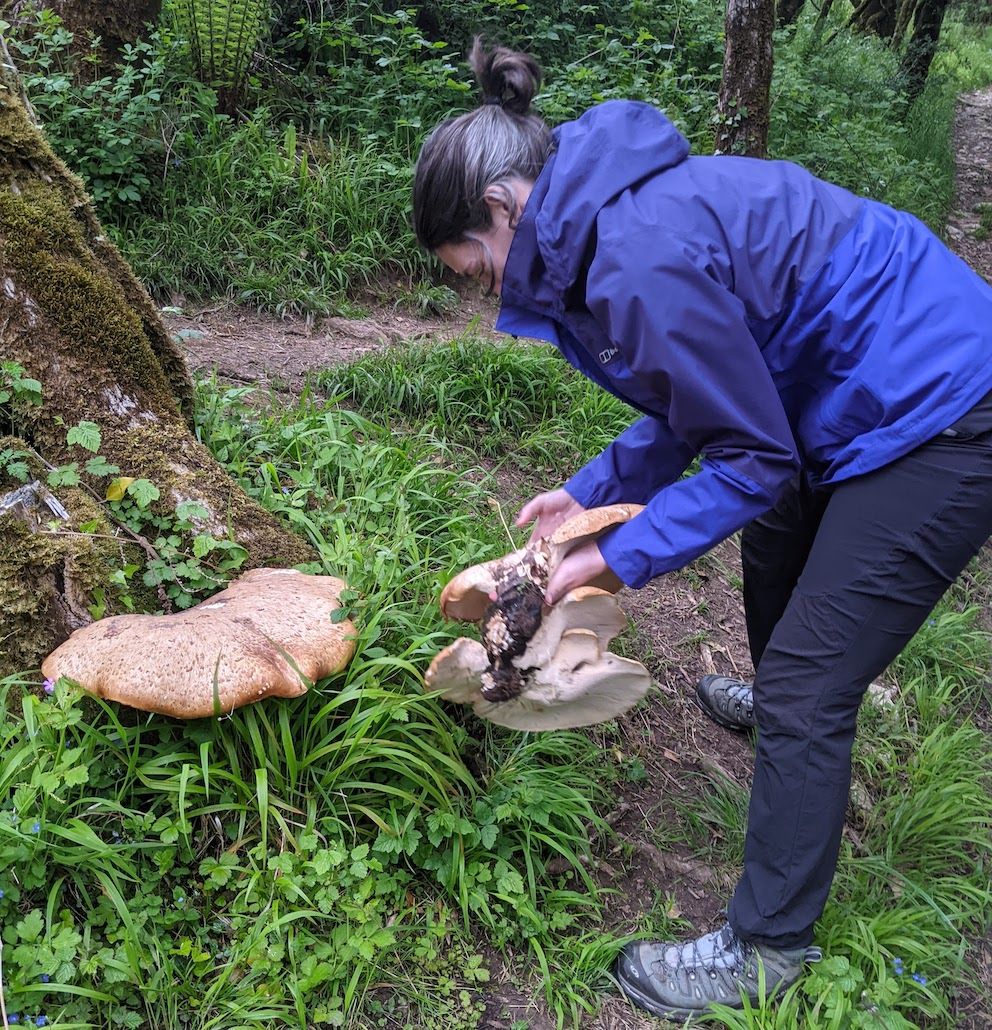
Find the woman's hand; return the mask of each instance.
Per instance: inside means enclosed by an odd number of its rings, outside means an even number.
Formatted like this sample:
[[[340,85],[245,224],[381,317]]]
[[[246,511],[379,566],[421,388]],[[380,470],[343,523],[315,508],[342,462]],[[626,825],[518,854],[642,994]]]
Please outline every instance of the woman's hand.
[[[535,526],[527,543],[548,536],[560,525],[569,518],[585,510],[582,506],[563,489],[559,489],[537,495],[524,506],[516,517],[515,524],[519,528],[535,520]]]
[[[576,548],[567,554],[551,575],[545,594],[545,600],[548,605],[553,605],[572,589],[589,584],[609,571],[608,567],[595,540]]]

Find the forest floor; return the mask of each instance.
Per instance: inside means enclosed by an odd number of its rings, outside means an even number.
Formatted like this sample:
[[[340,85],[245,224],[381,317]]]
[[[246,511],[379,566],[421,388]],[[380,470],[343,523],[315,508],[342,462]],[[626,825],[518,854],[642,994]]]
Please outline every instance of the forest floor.
[[[638,770],[637,778],[624,786],[611,820],[616,837],[600,843],[597,876],[615,891],[608,895],[604,924],[622,934],[631,930],[645,907],[661,897],[668,913],[701,932],[713,928],[737,875],[734,868],[704,864],[659,838],[659,830],[674,821],[699,794],[725,782],[749,788],[753,752],[750,739],[719,728],[702,715],[692,700],[694,683],[703,673],[715,671],[750,676],[740,585],[740,560],[736,541],[729,540],[682,572],[663,577],[641,590],[622,594],[622,602],[637,631],[631,646],[654,676],[659,703],[640,705],[621,720],[620,732],[603,745],[622,749]],[[360,319],[280,320],[235,307],[223,306],[166,315],[172,329],[181,333],[190,367],[200,374],[216,373],[221,382],[267,386],[279,395],[300,395],[311,372],[421,337],[449,339],[470,327],[476,333],[488,332],[496,313],[493,304],[472,293],[453,318],[426,319],[380,305]],[[955,127],[958,196],[946,232],[948,244],[992,282],[992,88],[960,98]],[[518,1019],[534,1030],[550,1030],[555,1025],[538,998],[539,984],[522,980],[511,959],[492,958],[492,980],[482,1027],[505,1028]],[[974,941],[970,961],[985,988],[979,994],[959,999],[957,1027],[974,1029],[992,1027],[992,940]],[[591,1030],[646,1030],[659,1024],[634,1014],[626,1002],[614,996],[585,1025]],[[499,500],[509,509],[536,491],[558,485],[528,481],[526,475],[498,478]]]

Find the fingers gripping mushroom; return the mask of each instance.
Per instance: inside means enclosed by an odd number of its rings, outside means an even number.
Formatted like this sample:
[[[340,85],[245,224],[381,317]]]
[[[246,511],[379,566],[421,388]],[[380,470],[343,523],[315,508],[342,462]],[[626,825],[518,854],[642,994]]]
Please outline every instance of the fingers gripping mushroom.
[[[633,518],[643,510],[643,506],[634,504],[617,504],[587,510],[563,522],[552,534],[504,557],[465,569],[453,578],[442,591],[440,602],[442,613],[451,620],[479,622],[490,602],[490,594],[514,573],[530,572],[542,590],[551,574],[561,560],[574,548]],[[600,587],[614,593],[620,588],[620,581],[611,573],[587,585]]]
[[[66,676],[91,693],[147,711],[188,719],[220,714],[266,697],[294,697],[305,693],[310,683],[344,669],[355,650],[355,628],[348,620],[332,621],[346,583],[333,577],[307,575],[294,570],[256,569],[243,575],[203,604],[174,615],[127,615],[100,620],[74,632],[42,665],[43,675],[53,680]]]
[[[642,664],[612,655],[605,649],[627,622],[611,592],[591,585],[570,592],[550,610],[543,605],[543,592],[551,573],[569,550],[640,512],[640,505],[618,505],[587,511],[563,524],[548,538],[498,560],[464,570],[450,582],[441,595],[441,607],[446,617],[479,623],[482,643],[461,637],[434,658],[425,678],[429,688],[442,690],[446,699],[472,704],[479,716],[518,729],[568,728],[603,721],[623,712],[644,696],[651,680]],[[620,583],[614,578],[608,585],[616,590]]]

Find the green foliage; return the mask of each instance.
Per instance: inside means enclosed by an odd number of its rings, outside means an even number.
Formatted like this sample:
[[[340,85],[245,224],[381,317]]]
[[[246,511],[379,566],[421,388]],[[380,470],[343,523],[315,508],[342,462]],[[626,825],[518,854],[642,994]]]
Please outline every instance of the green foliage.
[[[941,44],[934,58],[931,75],[946,80],[959,92],[967,92],[982,88],[992,82],[992,26],[987,19],[984,26],[970,25],[960,18],[947,16],[941,30]]]
[[[185,609],[205,599],[223,587],[242,567],[248,555],[248,550],[234,540],[207,530],[206,523],[209,513],[200,503],[189,501],[179,503],[174,514],[164,515],[156,514],[151,507],[160,495],[158,488],[146,479],[130,480],[118,499],[110,502],[109,508],[116,522],[148,540],[151,554],[143,568],[142,583],[154,588],[176,608]],[[126,607],[133,608],[133,599],[125,592],[122,599]]]
[[[389,270],[410,274],[424,267],[426,258],[419,253],[403,219],[408,183],[398,166],[372,141],[354,147],[300,139],[291,124],[274,134],[269,113],[262,108],[235,129],[219,119],[186,130],[175,139],[173,165],[161,188],[159,213],[153,218],[136,217],[119,237],[123,251],[145,283],[157,293],[181,292],[192,298],[230,292],[238,301],[280,313],[335,311],[346,291],[356,291]]]
[[[188,42],[195,72],[200,82],[211,87],[239,91],[269,18],[269,0],[172,0],[171,7],[181,36]]]
[[[17,432],[20,424],[29,416],[31,409],[40,405],[42,394],[40,382],[25,375],[25,370],[22,365],[12,361],[0,361],[0,416],[11,434]]]
[[[166,153],[161,131],[161,109],[172,47],[157,37],[125,47],[119,67],[109,73],[94,75],[92,69],[97,66],[98,51],[81,49],[57,16],[47,9],[36,14],[34,21],[11,39],[11,49],[34,109],[43,121],[48,140],[73,171],[81,176],[103,216],[113,222],[129,209],[146,202],[154,193],[154,178],[160,174]]]
[[[448,298],[429,282],[430,264],[416,248],[409,225],[410,165],[426,133],[441,120],[478,102],[463,58],[475,33],[531,50],[544,62],[547,77],[536,107],[552,124],[576,116],[593,103],[616,97],[646,100],[665,109],[702,154],[711,151],[722,54],[723,4],[717,0],[670,0],[660,5],[627,0],[598,4],[457,3],[443,0],[407,9],[369,0],[347,3],[278,4],[271,42],[255,64],[248,63],[267,17],[265,0],[231,0],[221,5],[175,0],[180,37],[164,28],[126,50],[118,68],[89,72],[95,54],[70,47],[70,35],[50,13],[18,26],[13,44],[31,96],[55,148],[84,178],[123,253],[156,294],[194,299],[223,293],[275,313],[346,311],[348,299],[396,272],[413,283],[402,303],[426,311],[445,306]],[[953,194],[949,139],[954,92],[992,80],[987,30],[949,19],[926,93],[907,111],[901,97],[896,55],[875,40],[844,31],[839,8],[828,35],[808,13],[796,29],[777,34],[771,150],[853,190],[911,210],[939,229]],[[182,36],[193,40],[205,86],[187,69]],[[238,118],[229,117],[232,89],[241,96]]]
[[[179,724],[160,719],[130,720],[102,702],[83,701],[63,682],[44,700],[13,680],[0,687],[0,882],[8,1009],[86,1025],[233,1027],[343,1025],[361,1005],[371,982],[396,978],[414,984],[407,1014],[415,1026],[472,1026],[479,1006],[469,991],[485,980],[485,968],[465,950],[464,926],[483,927],[489,942],[548,956],[598,912],[597,892],[583,865],[590,834],[605,829],[597,813],[608,786],[597,747],[580,733],[528,737],[455,721],[455,712],[422,693],[425,662],[453,636],[436,611],[437,591],[455,569],[502,551],[506,542],[479,533],[483,490],[438,462],[438,444],[321,404],[263,414],[246,404],[246,391],[200,391],[200,434],[248,491],[308,536],[319,552],[316,570],[345,576],[352,588],[344,598],[359,632],[355,660],[335,681],[317,683],[299,700],[240,709],[224,720]],[[217,552],[193,534],[200,513],[186,505],[162,532],[190,537],[205,563]],[[132,511],[125,495],[116,512],[147,532],[155,519]],[[548,871],[552,860],[570,876]]]
[[[595,455],[634,420],[636,413],[571,369],[552,347],[506,341],[499,344],[467,335],[442,345],[412,345],[322,372],[315,381],[330,394],[355,404],[370,417],[385,419],[400,418],[416,423],[440,442],[464,446],[487,458],[527,459],[536,468],[576,466]]]
[[[938,230],[944,223],[953,195],[953,161],[949,146],[954,94],[935,81],[930,84],[923,99],[908,112],[900,93],[897,56],[873,38],[844,32],[828,44],[814,26],[805,20],[790,38],[790,45],[777,47],[772,99],[770,143],[771,156],[793,160],[816,174],[856,192],[910,211]]]

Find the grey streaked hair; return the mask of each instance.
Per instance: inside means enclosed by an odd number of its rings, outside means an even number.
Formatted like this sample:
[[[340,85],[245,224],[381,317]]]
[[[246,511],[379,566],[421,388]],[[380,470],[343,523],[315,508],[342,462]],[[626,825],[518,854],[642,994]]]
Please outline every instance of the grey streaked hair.
[[[483,105],[473,111],[446,120],[433,131],[423,145],[415,168],[413,192],[413,222],[419,244],[431,251],[444,244],[461,242],[469,232],[490,227],[491,214],[483,196],[494,186],[504,191],[513,226],[519,216],[509,181],[515,178],[534,182],[552,150],[551,132],[543,120],[530,112],[530,106],[542,80],[541,68],[532,56],[500,47],[487,52],[477,37],[468,60],[483,93]]]

